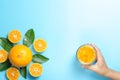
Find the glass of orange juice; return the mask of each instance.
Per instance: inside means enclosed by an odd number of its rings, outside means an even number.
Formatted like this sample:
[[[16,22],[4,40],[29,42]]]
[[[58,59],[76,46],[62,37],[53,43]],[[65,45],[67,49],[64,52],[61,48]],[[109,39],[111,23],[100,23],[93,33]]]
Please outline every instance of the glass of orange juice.
[[[96,52],[95,48],[90,45],[87,44],[80,46],[77,51],[77,55],[76,53],[78,61],[82,64],[87,65],[89,65],[95,62],[96,60]]]

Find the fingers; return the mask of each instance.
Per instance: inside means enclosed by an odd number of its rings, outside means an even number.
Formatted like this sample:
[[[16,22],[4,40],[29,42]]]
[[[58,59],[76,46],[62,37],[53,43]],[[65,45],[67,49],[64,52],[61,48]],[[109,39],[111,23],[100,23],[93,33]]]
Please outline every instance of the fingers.
[[[93,47],[94,47],[97,53],[97,60],[101,60],[102,57],[103,59],[103,57],[100,50],[97,46],[93,44],[88,44]]]
[[[89,66],[85,65],[82,65],[83,68],[87,68],[88,70]]]
[[[90,65],[82,65],[82,67],[87,69],[92,70],[92,66]]]

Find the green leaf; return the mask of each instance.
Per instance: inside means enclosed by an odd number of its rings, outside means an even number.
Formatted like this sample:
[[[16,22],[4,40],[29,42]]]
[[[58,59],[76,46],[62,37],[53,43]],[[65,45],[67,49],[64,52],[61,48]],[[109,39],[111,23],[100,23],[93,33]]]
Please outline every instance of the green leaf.
[[[10,66],[11,68],[11,62],[10,64],[9,60],[5,61],[4,63],[0,63],[0,71],[3,71],[9,68]]]
[[[6,38],[0,37],[0,44],[4,50],[5,49],[8,53],[10,50],[13,46],[13,44]]]
[[[23,44],[29,47],[33,42],[35,37],[35,35],[33,29],[29,29],[25,34],[25,36],[23,40]]]
[[[36,63],[41,63],[41,64],[46,62],[50,59],[42,55],[38,54],[34,54],[33,57],[32,61]]]
[[[20,72],[22,76],[26,79],[26,69],[27,71],[26,67],[22,67],[21,69],[20,67]]]

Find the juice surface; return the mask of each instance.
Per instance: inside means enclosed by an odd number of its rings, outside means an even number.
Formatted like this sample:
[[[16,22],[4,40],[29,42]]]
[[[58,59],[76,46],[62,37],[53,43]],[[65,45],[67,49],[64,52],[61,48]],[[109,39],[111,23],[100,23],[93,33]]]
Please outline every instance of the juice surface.
[[[84,45],[80,47],[77,52],[77,57],[80,62],[84,64],[84,63],[89,64],[90,64],[95,61],[96,57],[96,52],[94,48],[92,46],[88,45]]]

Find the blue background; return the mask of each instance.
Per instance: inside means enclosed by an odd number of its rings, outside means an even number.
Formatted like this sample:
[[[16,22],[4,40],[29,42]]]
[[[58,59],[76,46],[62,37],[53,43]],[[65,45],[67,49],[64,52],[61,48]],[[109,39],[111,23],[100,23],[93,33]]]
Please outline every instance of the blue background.
[[[27,80],[81,80],[110,80],[93,72],[86,69],[83,69],[79,63],[77,61],[75,56],[77,48],[81,45],[84,44],[89,43],[93,43],[97,45],[101,50],[104,57],[109,68],[119,71],[120,71],[120,63],[119,65],[120,57],[120,25],[120,1],[118,0],[0,0],[0,37],[5,37],[8,33],[9,31],[13,29],[17,29],[21,31],[23,36],[28,29],[33,28],[35,32],[36,36],[36,38],[43,38],[47,41],[48,45],[48,46],[47,50],[43,53],[42,54],[50,58],[48,62],[43,64],[44,71],[41,77],[37,78],[33,78],[28,74]],[[5,73],[5,71],[1,72],[0,73],[0,80],[6,80]],[[25,80],[22,76],[18,79],[21,80]]]

